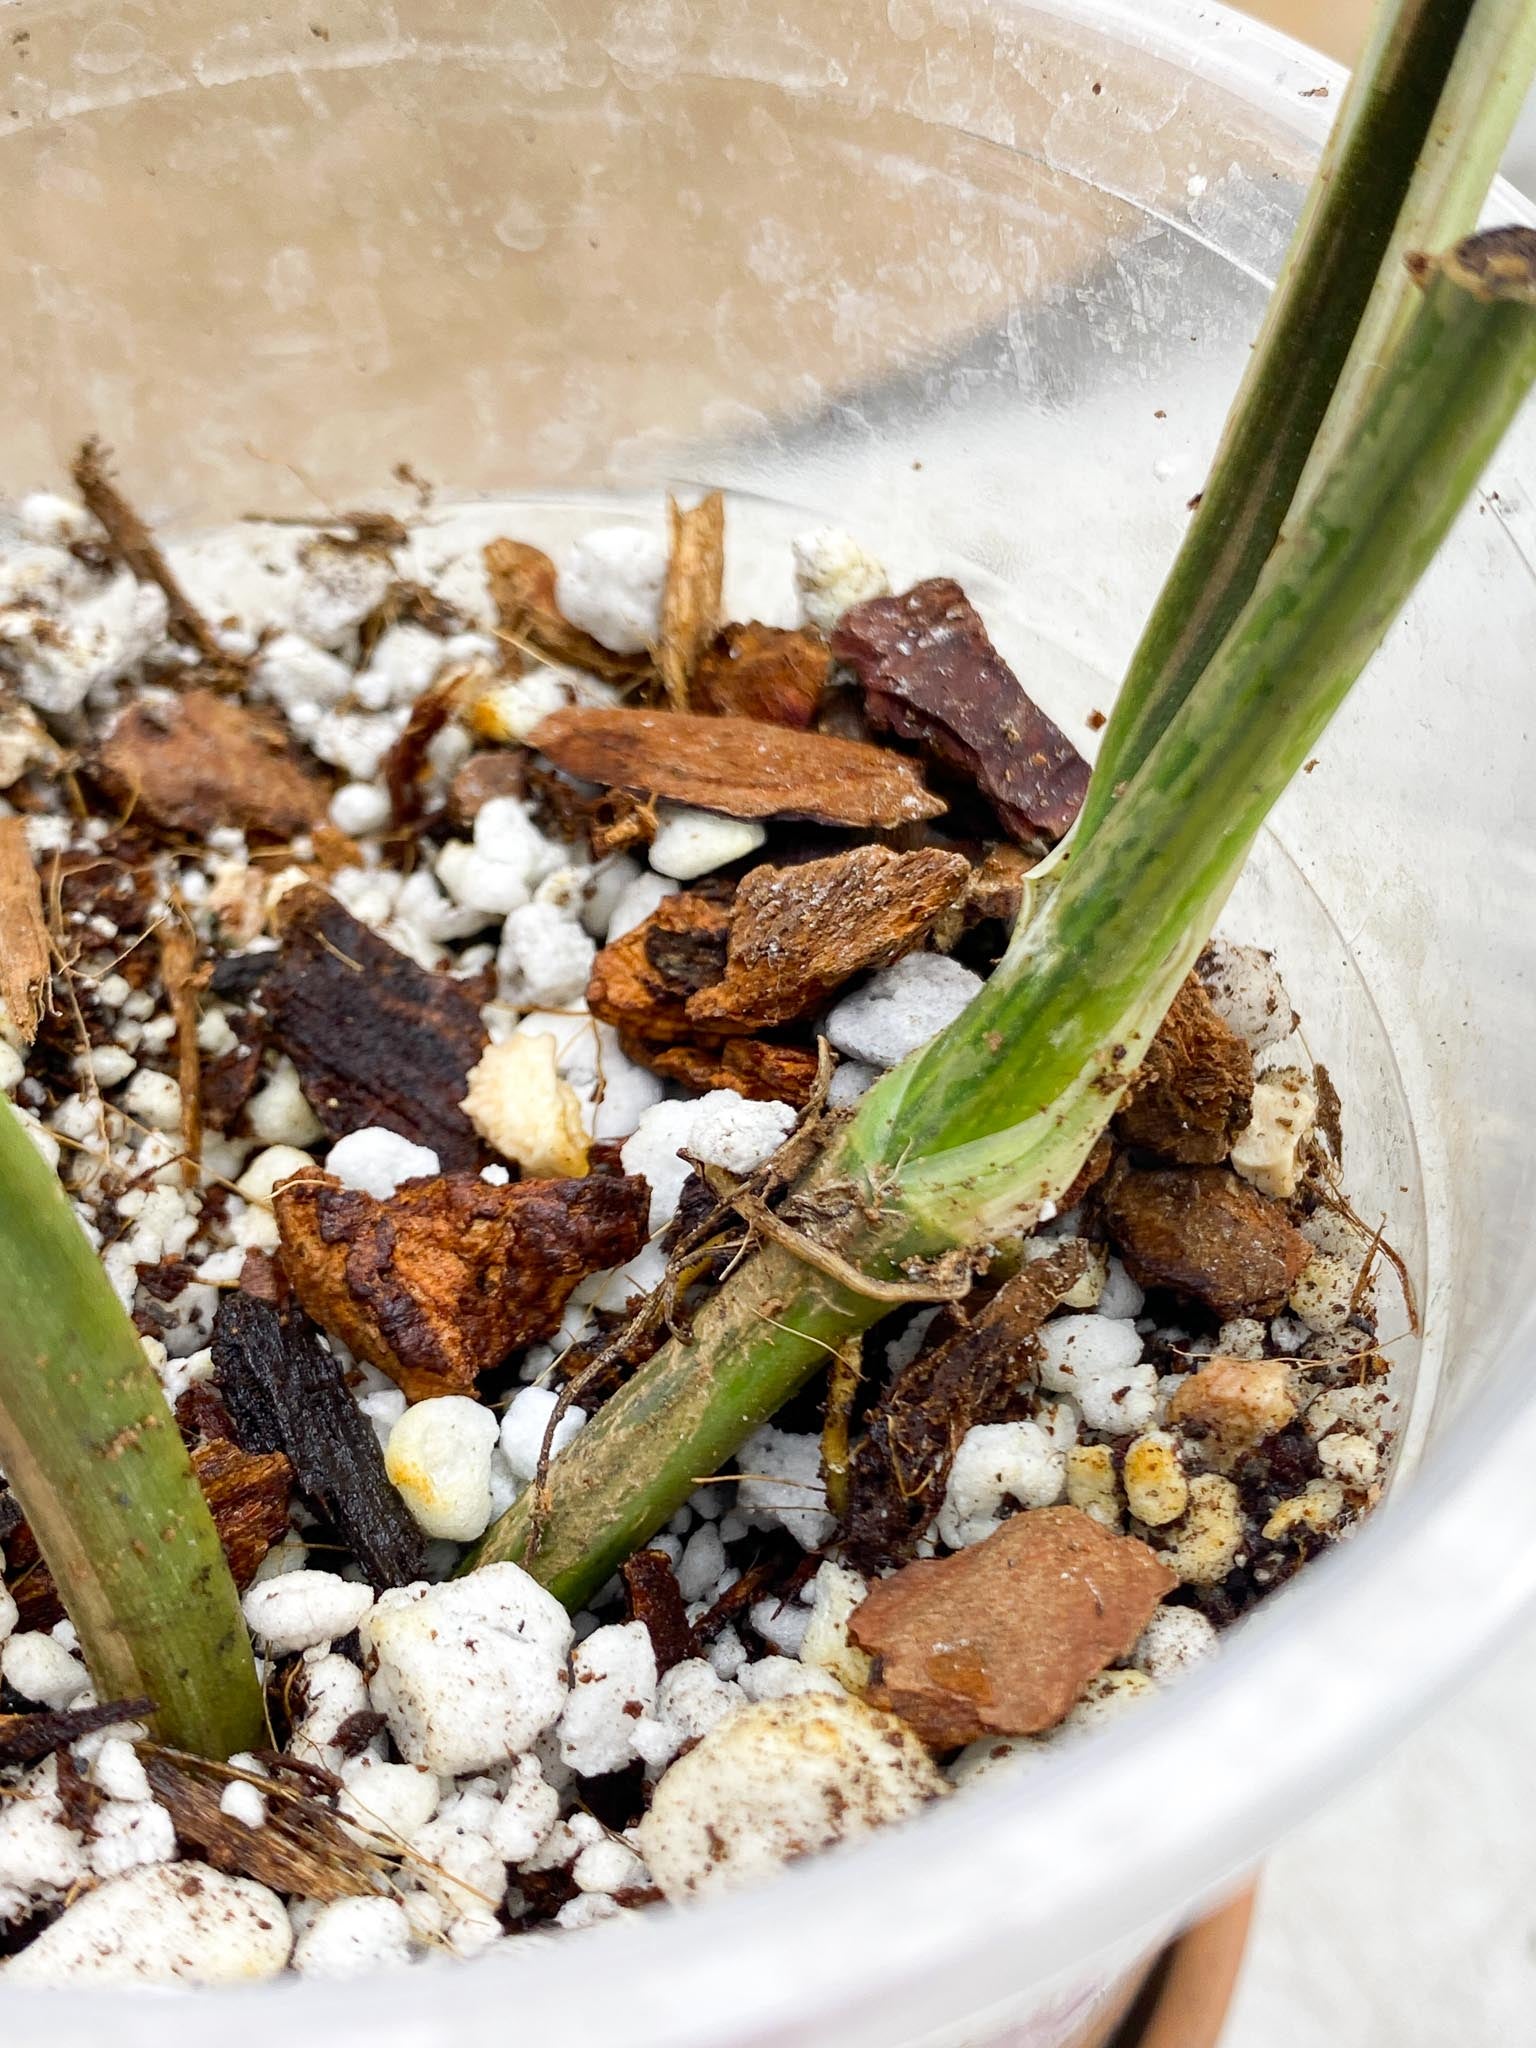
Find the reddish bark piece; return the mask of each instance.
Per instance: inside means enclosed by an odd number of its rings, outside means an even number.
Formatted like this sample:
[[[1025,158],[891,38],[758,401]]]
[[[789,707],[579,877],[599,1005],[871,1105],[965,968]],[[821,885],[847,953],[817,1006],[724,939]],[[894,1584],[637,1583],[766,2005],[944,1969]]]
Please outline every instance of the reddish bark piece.
[[[1088,784],[1089,767],[1061,730],[1033,703],[992,644],[982,620],[957,583],[935,577],[900,595],[871,599],[846,611],[831,635],[832,656],[853,669],[863,689],[866,711],[875,728],[921,744],[943,763],[976,783],[1012,837],[1026,845],[1051,844],[1065,833],[1079,809]]]
[[[1215,1164],[1225,1159],[1249,1119],[1255,1078],[1251,1051],[1216,1012],[1202,984],[1192,975],[1183,983],[1149,1049],[1115,1126],[1123,1141],[1177,1164]]]
[[[692,1632],[671,1559],[664,1552],[647,1548],[634,1554],[620,1566],[631,1621],[640,1620],[650,1637],[660,1676],[694,1654]]]
[[[1064,1718],[1088,1680],[1131,1650],[1157,1605],[1179,1582],[1148,1547],[1135,1538],[1113,1536],[1075,1507],[1053,1507],[1016,1514],[982,1542],[945,1559],[917,1561],[875,1585],[849,1623],[850,1637],[877,1660],[867,1698],[899,1715],[935,1748],[955,1748],[990,1735],[1023,1735],[1046,1731]]]
[[[574,1286],[588,1274],[634,1257],[647,1240],[648,1184],[636,1177],[517,1182],[498,1188],[469,1172],[407,1183],[383,1203],[318,1172],[294,1176],[273,1195],[285,1269],[305,1313],[399,1383],[412,1400],[473,1390],[477,1376],[528,1344],[553,1334]]]
[[[683,509],[673,497],[668,502],[670,553],[662,600],[656,662],[669,702],[680,711],[689,707],[694,676],[701,654],[719,625],[723,581],[725,512],[723,494],[714,490],[693,508]]]
[[[831,663],[827,644],[807,631],[772,627],[754,621],[726,625],[703,652],[694,678],[692,699],[696,710],[716,716],[746,718],[798,729],[809,728],[821,703]]]
[[[507,642],[514,674],[519,666],[518,655],[527,651],[550,663],[576,668],[612,682],[636,682],[654,670],[649,654],[617,654],[563,617],[555,598],[557,571],[549,557],[531,545],[504,538],[491,541],[484,549],[484,559],[500,631]]]
[[[130,705],[97,751],[92,768],[93,777],[120,808],[166,829],[202,837],[215,828],[227,827],[285,838],[309,829],[323,819],[329,799],[329,785],[302,765],[276,716],[206,689],[191,689],[166,702],[141,700]]]
[[[795,818],[848,827],[890,829],[939,815],[946,806],[926,789],[915,766],[897,753],[861,743],[741,718],[714,718],[655,710],[575,707],[552,713],[534,731],[529,742],[570,776],[741,818]]]
[[[620,1043],[627,1056],[654,1072],[700,1094],[725,1086],[751,1100],[782,1101],[801,1109],[810,1101],[819,1069],[816,1055],[807,1048],[751,1038],[730,1038],[720,1045],[674,1044],[662,1046],[627,1035]]]
[[[1132,1276],[1144,1287],[1164,1288],[1199,1301],[1224,1321],[1249,1315],[1266,1316],[1279,1312],[1313,1251],[1281,1207],[1227,1169],[1211,1166],[1162,1169],[1137,1169],[1121,1159],[1105,1183],[1100,1199],[1105,1226]]]
[[[1082,1275],[1087,1254],[1081,1241],[1069,1241],[1048,1256],[1025,1265],[967,1322],[955,1311],[956,1333],[924,1350],[885,1386],[870,1409],[863,1437],[850,1464],[850,1499],[844,1534],[850,1556],[865,1569],[877,1569],[908,1556],[942,1504],[956,1450],[972,1425],[1000,1419],[1012,1392],[1032,1377],[1038,1356],[1036,1335],[1041,1324]]]
[[[591,1014],[622,1031],[659,1045],[702,1036],[688,1021],[688,998],[724,973],[731,908],[693,891],[663,899],[653,914],[595,955],[586,995]]]
[[[806,1015],[855,974],[889,964],[919,945],[942,911],[960,896],[970,875],[969,863],[959,854],[925,850],[900,855],[882,846],[864,846],[792,867],[758,866],[740,883],[733,904],[725,976],[689,999],[686,1016],[696,1025],[724,1031],[773,1026]]]
[[[479,1139],[460,1106],[470,1073],[487,1043],[478,1005],[464,985],[420,968],[353,918],[336,899],[317,887],[305,886],[282,898],[278,914],[283,940],[276,968],[263,985],[274,1039],[294,1062],[306,1097],[325,1130],[334,1138],[377,1124],[435,1150],[445,1171],[475,1166],[481,1157]]]
[[[504,797],[523,797],[527,785],[526,758],[522,752],[503,748],[474,754],[461,766],[452,779],[448,799],[448,815],[455,828],[469,829],[486,801]]]

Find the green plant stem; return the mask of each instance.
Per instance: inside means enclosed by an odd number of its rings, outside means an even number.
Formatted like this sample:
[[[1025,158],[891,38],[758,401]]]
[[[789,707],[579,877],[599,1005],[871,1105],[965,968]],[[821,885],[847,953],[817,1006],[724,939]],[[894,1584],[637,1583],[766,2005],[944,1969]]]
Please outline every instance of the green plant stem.
[[[1411,289],[1400,260],[1409,248],[1444,247],[1471,230],[1536,64],[1536,11],[1523,0],[1389,0],[1378,12],[1366,51],[1351,79],[1192,522],[1139,640],[1101,743],[1098,769],[1064,859],[1077,858],[1209,662],[1252,592],[1290,509],[1327,416],[1330,459],[1360,416],[1391,341],[1409,315]]]
[[[77,1630],[94,1685],[103,1700],[148,1697],[158,1704],[153,1727],[168,1744],[221,1758],[264,1739],[263,1704],[236,1592],[208,1508],[156,1376],[56,1176],[35,1149],[8,1100],[0,1100],[0,1461]]]
[[[810,1175],[804,1201],[837,1216],[834,1250],[876,1279],[901,1273],[905,1261],[1020,1227],[1069,1186],[1218,912],[1266,814],[1384,634],[1482,470],[1536,372],[1536,234],[1517,229],[1469,243],[1429,275],[1427,290],[1362,423],[1305,518],[1277,551],[1247,608],[1093,842],[1045,900],[986,989],[930,1048],[873,1088],[843,1138]],[[887,1306],[827,1279],[780,1245],[768,1245],[703,1307],[690,1340],[664,1345],[551,1465],[539,1547],[530,1553],[531,1501],[526,1494],[485,1537],[467,1565],[513,1559],[576,1607],[856,1331],[875,1322]]]

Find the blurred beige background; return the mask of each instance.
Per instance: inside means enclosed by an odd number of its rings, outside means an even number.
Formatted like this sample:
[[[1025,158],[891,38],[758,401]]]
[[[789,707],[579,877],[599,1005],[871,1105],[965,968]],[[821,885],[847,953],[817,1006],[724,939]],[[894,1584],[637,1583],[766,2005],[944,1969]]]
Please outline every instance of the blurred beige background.
[[[1352,62],[1361,42],[1370,10],[1369,0],[1252,0],[1245,10],[1284,29],[1288,33],[1345,63]]]

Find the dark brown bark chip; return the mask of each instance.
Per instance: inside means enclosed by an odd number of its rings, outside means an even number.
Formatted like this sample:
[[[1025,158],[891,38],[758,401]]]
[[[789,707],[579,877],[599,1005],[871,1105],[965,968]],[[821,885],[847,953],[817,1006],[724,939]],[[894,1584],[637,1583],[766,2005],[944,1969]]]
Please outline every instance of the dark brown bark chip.
[[[867,1696],[872,1704],[896,1713],[933,1747],[950,1750],[992,1735],[1036,1734],[1065,1718],[1086,1682],[1132,1649],[1157,1605],[1179,1582],[1144,1543],[1111,1534],[1079,1509],[1053,1506],[1016,1514],[984,1540],[945,1559],[916,1561],[875,1585],[849,1622],[850,1638],[876,1660]]]
[[[620,1568],[626,1592],[630,1619],[643,1623],[650,1637],[659,1677],[693,1654],[692,1632],[671,1560],[664,1552],[648,1549],[633,1554]]]
[[[379,1124],[435,1151],[445,1172],[476,1167],[481,1157],[480,1141],[459,1104],[488,1040],[478,1007],[469,991],[447,977],[428,973],[366,928],[326,891],[311,885],[292,891],[279,906],[282,940],[278,964],[264,985],[273,1038],[297,1068],[304,1094],[327,1133],[335,1138]]]
[[[826,685],[831,656],[825,642],[804,630],[776,628],[753,622],[726,625],[705,649],[694,676],[691,701],[695,710],[712,715],[745,718],[802,729],[812,726]]]
[[[358,1355],[393,1377],[413,1400],[451,1393],[473,1393],[476,1378],[515,1351],[554,1333],[573,1289],[588,1274],[636,1257],[648,1237],[649,1189],[642,1178],[609,1176],[490,1185],[471,1172],[408,1182],[384,1202],[317,1171],[280,1184],[273,1196],[286,1273],[306,1313]]]
[[[946,806],[926,789],[914,764],[888,749],[745,718],[715,718],[656,710],[577,707],[552,713],[533,732],[529,743],[566,773],[580,779],[746,819],[797,818],[850,827],[891,829],[939,815]]]
[[[1079,809],[1088,784],[1089,767],[1059,728],[1033,703],[991,643],[984,624],[957,583],[937,577],[920,583],[901,595],[872,599],[845,612],[831,636],[832,657],[852,668],[862,686],[866,711],[874,728],[920,744],[945,765],[972,781],[992,805],[1010,836],[1026,845],[1051,844],[1065,833]]]
[[[144,699],[131,703],[96,753],[90,770],[114,804],[165,829],[202,837],[217,827],[230,827],[283,839],[312,828],[325,816],[330,785],[303,765],[276,716],[206,689],[191,689],[166,702]]]
[[[155,1711],[154,1703],[146,1697],[82,1708],[19,1714],[0,1714],[0,1766],[27,1764],[38,1760],[86,1736],[120,1723],[144,1719]]]
[[[218,1386],[241,1447],[254,1453],[282,1451],[291,1463],[298,1489],[308,1504],[334,1527],[375,1589],[407,1584],[424,1576],[424,1540],[385,1472],[383,1455],[372,1426],[346,1386],[339,1360],[321,1345],[310,1323],[294,1308],[281,1312],[241,1290],[224,1295],[214,1324],[213,1353]]]
[[[1083,1243],[1071,1240],[1045,1258],[1027,1264],[953,1337],[922,1353],[889,1381],[870,1411],[864,1435],[850,1463],[850,1507],[843,1534],[848,1555],[865,1570],[876,1570],[907,1558],[941,1506],[956,1451],[971,1426],[995,1418],[1014,1389],[1034,1372],[1039,1325],[1081,1276],[1087,1259]]]
[[[807,1015],[853,975],[889,964],[920,944],[944,909],[961,895],[972,871],[962,855],[931,850],[900,854],[875,844],[790,867],[759,866],[744,878],[734,896],[724,974],[690,997],[686,1012],[691,1023],[721,1032],[774,1026]]]
[[[1245,1316],[1268,1316],[1280,1311],[1311,1254],[1311,1249],[1283,1209],[1225,1168],[1210,1166],[1162,1169],[1140,1169],[1121,1158],[1103,1185],[1100,1201],[1104,1225],[1133,1278],[1143,1287],[1162,1288],[1202,1303],[1223,1321]]]
[[[1183,983],[1149,1049],[1116,1124],[1118,1135],[1126,1143],[1176,1165],[1216,1164],[1226,1159],[1249,1119],[1254,1083],[1253,1058],[1245,1042],[1218,1015],[1202,984],[1192,975]]]

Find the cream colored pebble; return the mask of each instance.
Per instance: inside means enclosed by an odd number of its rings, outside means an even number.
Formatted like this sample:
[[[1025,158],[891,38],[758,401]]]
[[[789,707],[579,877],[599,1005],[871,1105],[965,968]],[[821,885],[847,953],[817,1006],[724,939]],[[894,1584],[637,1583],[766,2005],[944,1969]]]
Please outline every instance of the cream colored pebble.
[[[1170,1531],[1170,1540],[1160,1552],[1163,1561],[1184,1584],[1205,1585],[1218,1583],[1234,1566],[1243,1546],[1243,1522],[1239,1492],[1232,1480],[1213,1473],[1199,1474],[1189,1482],[1189,1504],[1183,1517]]]
[[[1160,1527],[1177,1520],[1185,1511],[1189,1501],[1189,1483],[1181,1462],[1176,1438],[1165,1430],[1155,1430],[1138,1437],[1127,1451],[1123,1468],[1123,1482],[1130,1515],[1150,1527]]]
[[[589,1141],[583,1123],[581,1103],[573,1088],[557,1074],[557,1043],[552,1036],[515,1034],[500,1044],[489,1047],[468,1077],[467,1093],[461,1105],[477,1132],[504,1157],[515,1160],[529,1177],[575,1177],[586,1173]]]
[[[1249,1123],[1233,1145],[1230,1157],[1233,1169],[1266,1196],[1287,1201],[1295,1194],[1300,1178],[1299,1149],[1315,1124],[1318,1105],[1316,1091],[1298,1068],[1280,1068],[1265,1073],[1255,1082]]]
[[[751,1704],[722,1720],[662,1775],[647,1815],[634,1830],[635,1841],[664,1896],[673,1901],[740,1888],[768,1875],[790,1860],[905,1817],[948,1789],[918,1737],[903,1723],[842,1693],[817,1691]]]
[[[1068,1503],[1084,1512],[1107,1529],[1118,1532],[1122,1520],[1120,1491],[1112,1451],[1104,1445],[1077,1445],[1068,1451],[1066,1457],[1066,1495]]]
[[[1319,1462],[1325,1474],[1338,1479],[1346,1485],[1361,1489],[1369,1488],[1378,1478],[1380,1461],[1377,1449],[1367,1436],[1357,1431],[1337,1429],[1322,1437],[1317,1446]]]
[[[1175,1425],[1193,1425],[1198,1429],[1201,1455],[1211,1465],[1224,1469],[1264,1439],[1284,1429],[1295,1418],[1297,1406],[1292,1389],[1290,1366],[1283,1360],[1253,1361],[1216,1357],[1184,1379],[1168,1405],[1168,1421]]]
[[[1267,1541],[1280,1542],[1296,1534],[1323,1534],[1338,1521],[1345,1505],[1343,1488],[1336,1479],[1323,1478],[1310,1481],[1301,1493],[1280,1502],[1264,1526],[1262,1534]]]

